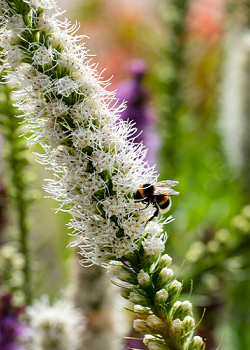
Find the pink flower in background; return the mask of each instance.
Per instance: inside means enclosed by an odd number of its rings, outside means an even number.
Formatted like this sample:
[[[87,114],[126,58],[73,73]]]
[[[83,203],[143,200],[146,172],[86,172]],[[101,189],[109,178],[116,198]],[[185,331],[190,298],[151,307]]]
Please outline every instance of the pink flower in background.
[[[225,0],[191,0],[190,5],[189,11],[187,17],[187,21],[188,31],[191,35],[200,40],[203,44],[210,45],[217,43],[220,39],[223,33],[223,22],[225,15]]]
[[[149,105],[150,95],[147,89],[142,85],[142,80],[147,70],[145,62],[141,60],[133,60],[129,65],[129,71],[131,75],[130,79],[122,81],[117,87],[117,96],[121,101],[126,100],[127,107],[121,114],[121,119],[133,121],[136,123],[135,125],[138,130],[137,133],[136,142],[142,142],[148,149],[146,159],[151,166],[157,163],[157,153],[160,147],[159,138],[156,128],[156,117]]]

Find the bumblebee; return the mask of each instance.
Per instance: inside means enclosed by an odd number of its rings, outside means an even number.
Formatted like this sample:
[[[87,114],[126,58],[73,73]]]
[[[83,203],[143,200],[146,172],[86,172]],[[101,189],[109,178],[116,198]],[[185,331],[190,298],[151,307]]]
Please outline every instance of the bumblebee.
[[[146,184],[140,185],[138,190],[133,194],[134,201],[139,201],[147,204],[142,210],[146,209],[151,203],[155,207],[155,211],[152,217],[148,221],[148,222],[152,220],[158,216],[159,212],[164,213],[168,212],[171,207],[171,200],[170,196],[177,195],[180,193],[171,188],[179,183],[176,181],[167,180],[152,184]]]

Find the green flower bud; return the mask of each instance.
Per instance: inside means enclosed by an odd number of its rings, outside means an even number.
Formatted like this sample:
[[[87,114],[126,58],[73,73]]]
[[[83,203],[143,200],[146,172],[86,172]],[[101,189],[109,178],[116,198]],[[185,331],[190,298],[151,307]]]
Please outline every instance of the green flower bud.
[[[147,346],[147,348],[151,340],[152,341],[157,339],[153,336],[149,334],[147,334],[144,336],[143,343]]]
[[[174,303],[173,308],[173,318],[180,318],[182,321],[186,316],[191,315],[192,315],[192,304],[187,300],[183,302],[178,301]]]
[[[183,331],[183,327],[182,323],[180,319],[176,319],[172,321],[170,325],[170,330],[172,334],[176,337],[178,337],[182,335]]]
[[[168,254],[164,254],[160,259],[159,261],[159,265],[161,268],[168,267],[172,264],[172,259]]]
[[[199,336],[194,336],[188,347],[188,350],[200,350],[203,344],[203,341],[201,337]]]
[[[122,265],[110,265],[109,269],[109,273],[110,272],[116,275],[116,277],[122,281],[127,282],[132,284],[136,284],[137,282],[136,276],[134,272],[127,268]]]
[[[139,319],[135,319],[133,323],[133,327],[135,331],[140,332],[146,332],[148,331],[147,322],[144,320]]]
[[[155,296],[155,302],[158,304],[163,304],[167,301],[169,293],[168,295],[168,293],[166,289],[162,289],[156,293]]]
[[[148,346],[149,350],[166,350],[169,348],[167,348],[165,343],[162,340],[162,342],[159,340],[151,340],[153,341],[149,341]]]
[[[126,287],[121,287],[120,290],[120,294],[123,298],[128,299],[129,299],[130,293],[131,293],[131,289],[125,288]]]
[[[161,319],[154,315],[150,315],[147,319],[147,324],[150,328],[152,330],[156,333],[158,333],[161,329],[165,327],[165,324]]]
[[[182,288],[182,283],[178,282],[180,281],[174,280],[167,289],[170,297],[171,297],[171,300],[175,299],[179,294]]]
[[[144,307],[140,305],[134,305],[134,311],[141,319],[145,319],[146,320],[151,313],[152,315],[152,312],[150,308],[148,307]]]
[[[175,272],[171,269],[166,267],[162,269],[158,277],[157,281],[157,285],[163,287],[168,283],[169,283],[169,282],[172,277],[174,273]]]
[[[141,269],[138,275],[137,274],[137,278],[139,285],[141,285],[143,287],[148,287],[146,286],[150,285],[150,278],[149,274],[145,272]]]
[[[195,325],[195,321],[193,317],[189,316],[186,316],[183,321],[182,324],[183,324],[184,334],[187,334],[194,329]]]
[[[129,295],[129,300],[135,304],[139,304],[140,305],[145,306],[149,305],[149,302],[146,297],[139,293],[135,292],[131,292]]]

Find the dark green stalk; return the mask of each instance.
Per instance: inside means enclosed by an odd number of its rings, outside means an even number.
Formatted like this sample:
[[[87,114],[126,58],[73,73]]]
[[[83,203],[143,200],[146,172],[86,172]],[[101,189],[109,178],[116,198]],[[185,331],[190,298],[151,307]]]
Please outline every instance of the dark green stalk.
[[[160,101],[161,118],[160,122],[162,137],[168,142],[164,142],[161,152],[164,162],[160,165],[163,171],[167,172],[169,178],[175,178],[176,174],[174,170],[176,167],[176,154],[178,154],[179,145],[176,139],[179,127],[178,121],[182,114],[183,104],[182,92],[183,86],[183,76],[182,72],[185,62],[185,48],[186,42],[184,36],[186,25],[186,16],[188,8],[188,0],[171,0],[166,2],[162,7],[161,16],[166,27],[167,33],[167,39],[163,54],[165,58],[164,66],[168,68],[167,73],[163,82],[162,90],[162,94]],[[166,159],[168,163],[166,169]],[[164,177],[165,173],[162,174]]]
[[[28,226],[27,221],[29,201],[27,197],[27,186],[28,184],[25,175],[28,163],[25,153],[26,149],[26,142],[20,135],[21,133],[19,124],[21,120],[16,118],[18,111],[13,105],[13,101],[11,96],[12,90],[8,85],[1,83],[1,100],[0,109],[1,119],[0,123],[2,132],[6,139],[7,144],[5,157],[11,173],[10,177],[11,181],[10,185],[11,189],[10,192],[16,208],[19,236],[20,251],[23,255],[25,262],[23,268],[23,289],[26,304],[30,304],[32,299],[31,295],[30,278],[30,259],[28,245]]]

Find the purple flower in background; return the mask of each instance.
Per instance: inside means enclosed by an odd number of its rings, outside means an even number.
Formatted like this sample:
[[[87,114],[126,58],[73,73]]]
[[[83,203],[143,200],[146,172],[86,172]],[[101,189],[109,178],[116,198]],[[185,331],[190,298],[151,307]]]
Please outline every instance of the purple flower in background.
[[[23,308],[17,307],[12,306],[12,294],[6,294],[4,295],[0,295],[0,350],[23,350],[17,343],[17,338],[22,335],[26,332],[26,327],[21,324],[18,319],[20,313],[23,312]]]
[[[148,149],[146,159],[151,166],[157,163],[157,153],[160,146],[159,137],[157,134],[155,121],[156,117],[148,104],[150,97],[149,93],[142,84],[142,80],[147,70],[145,62],[141,60],[133,60],[129,66],[129,71],[132,75],[131,79],[123,81],[117,86],[117,97],[122,101],[127,101],[127,109],[121,113],[121,117],[124,121],[128,119],[134,121],[138,130],[136,142],[142,142]]]

